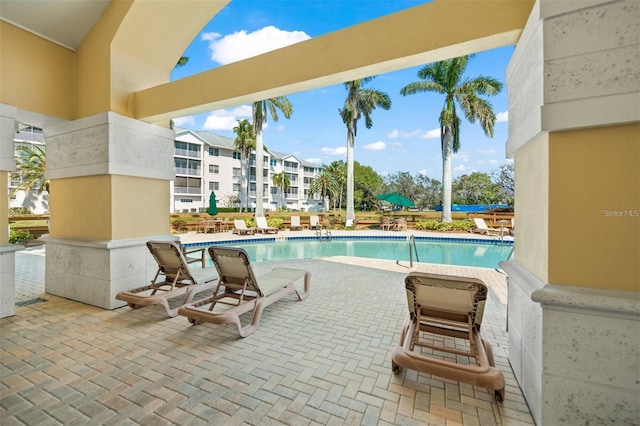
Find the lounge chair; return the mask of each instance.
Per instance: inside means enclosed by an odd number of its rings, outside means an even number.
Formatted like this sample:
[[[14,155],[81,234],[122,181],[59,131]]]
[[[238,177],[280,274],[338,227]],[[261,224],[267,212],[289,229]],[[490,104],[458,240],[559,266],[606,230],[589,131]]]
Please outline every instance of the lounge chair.
[[[202,268],[205,268],[206,264],[205,255],[206,248],[202,247],[196,248],[188,248],[182,245],[181,241],[176,241],[182,252],[188,264],[195,263],[200,263]],[[195,254],[193,253],[198,253],[198,257],[194,257],[189,255]]]
[[[392,351],[392,369],[396,374],[403,367],[445,378],[492,389],[497,400],[504,400],[505,379],[502,372],[495,368],[491,345],[481,335],[481,326],[488,289],[482,281],[474,278],[411,272],[405,278],[405,284],[409,313],[401,332],[400,344]],[[453,355],[445,357],[445,352]],[[414,350],[416,346],[422,349]]]
[[[245,221],[241,219],[238,219],[234,220],[234,228],[233,232],[234,234],[243,235],[251,235],[255,233],[256,232],[256,228],[248,228],[246,225]]]
[[[391,223],[389,217],[384,216],[380,218],[380,228],[383,230],[391,230],[395,225],[395,223]]]
[[[267,233],[273,233],[277,234],[278,232],[278,228],[273,227],[269,227],[267,221],[265,217],[256,217],[256,221],[257,227],[258,232]]]
[[[399,217],[396,223],[395,230],[400,231],[407,231],[407,222],[406,218],[402,217]]]
[[[294,231],[295,230],[302,230],[303,228],[300,221],[300,216],[291,216],[291,219],[290,230]]]
[[[215,288],[218,280],[218,273],[214,267],[200,268],[189,268],[189,262],[183,253],[183,246],[177,241],[149,241],[146,245],[158,265],[158,270],[150,285],[140,287],[118,293],[115,299],[127,302],[128,306],[135,309],[151,305],[162,305],[170,317],[176,317],[179,306],[171,309],[168,300],[184,295],[180,306],[192,301],[195,294],[199,292]]]
[[[487,235],[496,235],[500,236],[501,234],[500,229],[492,228],[488,227],[484,219],[482,218],[473,218],[474,223],[474,227],[472,228],[472,232]]]
[[[320,219],[318,215],[311,215],[310,218],[310,222],[309,229],[313,229],[312,230],[316,229],[321,229],[322,227],[321,222],[320,224]]]
[[[255,276],[247,253],[244,249],[231,247],[211,246],[208,251],[221,278],[212,296],[201,301],[185,305],[179,309],[178,314],[187,317],[192,324],[197,324],[201,322],[208,322],[216,324],[235,324],[241,337],[246,337],[257,329],[264,309],[291,293],[296,293],[300,301],[308,297],[310,282],[310,272],[302,270],[278,267],[263,275]],[[253,310],[251,322],[243,326],[240,319],[241,315]],[[302,279],[304,283],[304,292],[299,292],[294,283]]]

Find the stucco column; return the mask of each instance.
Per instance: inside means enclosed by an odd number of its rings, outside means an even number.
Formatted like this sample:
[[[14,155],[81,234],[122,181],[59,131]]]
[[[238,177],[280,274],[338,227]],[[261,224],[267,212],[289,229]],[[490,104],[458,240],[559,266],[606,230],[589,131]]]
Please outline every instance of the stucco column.
[[[51,213],[50,234],[45,238],[47,247],[45,285],[45,292],[104,308],[112,309],[123,305],[113,297],[121,290],[140,286],[146,283],[157,268],[144,245],[148,239],[169,238],[169,182],[175,176],[172,162],[174,131],[108,112],[50,127],[44,130],[47,147],[47,167],[46,176],[50,181],[50,205]]]
[[[9,244],[8,219],[8,196],[6,196],[8,189],[8,172],[16,171],[16,164],[14,158],[13,138],[17,108],[4,104],[0,104],[0,187],[4,195],[0,197],[0,318],[11,316],[15,314],[15,252],[25,248],[21,246]]]
[[[537,424],[637,424],[640,420],[640,302],[640,48],[640,3],[633,1],[566,2],[538,0],[515,51],[507,73],[510,127],[507,154],[515,158],[516,194],[516,237],[515,260],[501,264],[509,276],[509,359]]]

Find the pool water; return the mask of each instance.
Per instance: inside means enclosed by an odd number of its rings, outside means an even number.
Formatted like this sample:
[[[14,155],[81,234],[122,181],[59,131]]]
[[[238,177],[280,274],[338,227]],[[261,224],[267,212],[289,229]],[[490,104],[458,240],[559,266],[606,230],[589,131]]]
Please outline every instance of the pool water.
[[[366,240],[356,239],[333,239],[329,240],[305,239],[280,241],[272,239],[266,242],[233,241],[225,244],[244,248],[248,253],[252,262],[261,262],[279,260],[316,258],[334,256],[346,256],[392,260],[406,262],[410,261],[409,244],[406,239],[395,240],[385,239]],[[413,255],[414,262],[418,262],[492,268],[499,268],[499,262],[507,259],[512,251],[514,245],[510,242],[499,243],[493,242],[489,243],[476,240],[468,240],[458,241],[451,239],[443,239],[439,241],[421,241],[416,238],[416,249]]]

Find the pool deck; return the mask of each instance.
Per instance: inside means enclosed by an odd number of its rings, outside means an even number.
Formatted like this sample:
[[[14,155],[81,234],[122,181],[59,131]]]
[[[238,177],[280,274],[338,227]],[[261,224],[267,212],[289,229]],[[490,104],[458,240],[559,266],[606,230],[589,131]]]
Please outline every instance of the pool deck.
[[[279,265],[309,270],[312,274],[310,297],[300,303],[293,295],[267,308],[257,331],[247,338],[238,338],[236,327],[207,324],[192,325],[183,317],[167,318],[162,308],[155,306],[134,310],[127,307],[108,311],[44,293],[44,246],[30,248],[16,254],[17,302],[16,315],[1,320],[0,424],[4,425],[93,424],[272,424],[289,425],[350,424],[519,425],[534,423],[508,362],[508,336],[505,330],[507,290],[505,275],[492,269],[415,263],[413,270],[469,275],[484,280],[490,289],[482,333],[492,344],[497,366],[504,373],[507,384],[505,402],[496,402],[488,390],[407,370],[396,375],[391,372],[391,351],[396,344],[407,311],[403,280],[410,268],[394,261],[341,257],[255,263],[257,273]],[[181,234],[182,242],[217,241],[239,238],[229,232],[214,234]],[[333,231],[333,235],[392,235],[391,231]],[[280,231],[278,237],[315,235],[314,231]],[[444,234],[409,231],[407,234],[441,236]]]

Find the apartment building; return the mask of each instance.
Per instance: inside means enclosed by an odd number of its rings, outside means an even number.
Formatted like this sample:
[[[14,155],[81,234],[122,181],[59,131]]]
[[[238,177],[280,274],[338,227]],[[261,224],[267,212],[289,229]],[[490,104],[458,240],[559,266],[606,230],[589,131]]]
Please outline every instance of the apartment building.
[[[171,184],[171,212],[178,213],[206,211],[211,191],[215,192],[219,207],[238,207],[240,203],[244,172],[242,166],[240,153],[234,149],[234,139],[205,131],[197,131],[186,129],[175,129],[174,153],[175,179]],[[309,198],[309,187],[315,176],[322,172],[322,166],[300,160],[293,155],[265,150],[262,163],[263,183],[263,205],[265,211],[274,211],[283,207],[295,211],[321,211],[322,201],[318,198]],[[256,160],[254,152],[250,157],[249,167],[248,206],[253,210],[256,205]],[[285,172],[289,180],[289,188],[282,194],[281,189],[273,184],[273,175]]]

